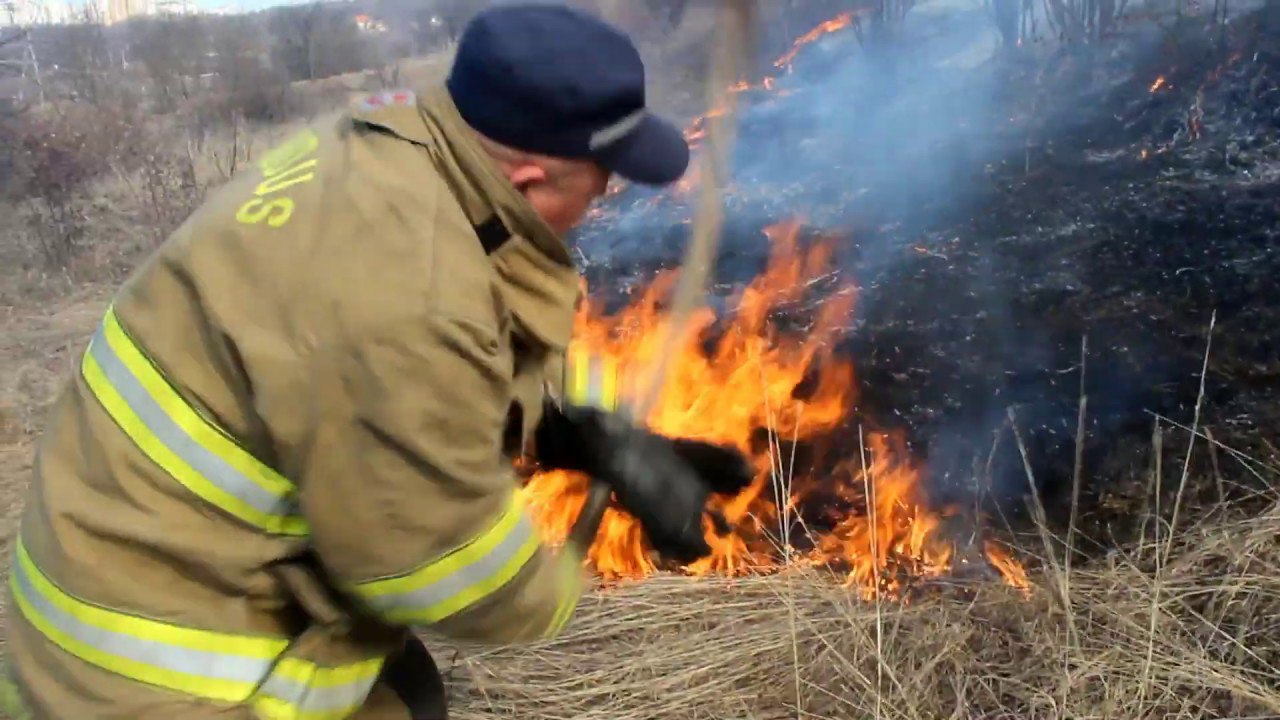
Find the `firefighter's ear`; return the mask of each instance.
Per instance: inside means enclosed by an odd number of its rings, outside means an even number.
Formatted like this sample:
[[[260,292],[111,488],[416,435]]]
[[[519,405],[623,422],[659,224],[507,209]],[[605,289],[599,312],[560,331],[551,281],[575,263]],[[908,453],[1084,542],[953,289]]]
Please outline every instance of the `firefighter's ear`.
[[[533,186],[546,183],[548,178],[547,170],[540,165],[530,162],[523,162],[508,169],[508,177],[517,190],[523,193]]]

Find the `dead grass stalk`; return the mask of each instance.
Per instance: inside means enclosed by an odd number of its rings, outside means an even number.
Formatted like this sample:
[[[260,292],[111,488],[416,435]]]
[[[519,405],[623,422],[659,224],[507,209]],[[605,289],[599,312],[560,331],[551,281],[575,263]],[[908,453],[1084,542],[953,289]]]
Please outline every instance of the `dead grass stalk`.
[[[973,718],[998,716],[1035,718],[1260,717],[1280,714],[1280,641],[1275,631],[1280,611],[1280,503],[1263,515],[1194,525],[1071,571],[1071,583],[1038,582],[1028,599],[1005,586],[939,586],[939,591],[909,604],[862,602],[821,571],[798,567],[772,577],[697,579],[665,576],[601,591],[588,598],[562,638],[527,649],[469,650],[456,658],[454,684],[456,717],[466,720],[512,717],[632,720],[655,718]]]

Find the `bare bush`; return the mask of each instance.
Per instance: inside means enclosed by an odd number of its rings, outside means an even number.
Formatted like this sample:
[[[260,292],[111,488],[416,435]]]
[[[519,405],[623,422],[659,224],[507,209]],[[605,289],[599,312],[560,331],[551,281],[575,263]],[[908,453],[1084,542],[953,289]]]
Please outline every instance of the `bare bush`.
[[[115,104],[92,107],[82,103],[54,104],[26,115],[13,127],[16,140],[10,195],[25,208],[31,248],[49,270],[64,270],[84,250],[90,238],[90,212],[96,193],[94,183],[103,180],[119,180],[131,195],[140,223],[154,243],[160,242],[192,209],[203,193],[190,155],[176,150],[183,146],[177,133],[165,132],[134,105]]]
[[[187,154],[182,155],[166,150],[158,150],[153,146],[144,157],[145,161],[133,173],[121,166],[115,167],[115,174],[129,190],[142,214],[141,226],[145,228],[153,245],[160,245],[195,208],[203,197],[203,188],[197,178],[194,156]]]
[[[109,157],[101,152],[102,143],[91,114],[85,107],[71,107],[60,113],[47,113],[39,117],[31,113],[13,128],[16,152],[13,162],[15,171],[11,178],[11,192],[29,207],[28,223],[31,236],[38,245],[36,250],[48,268],[63,268],[78,253],[85,236],[85,216],[81,199],[84,186],[109,168]]]

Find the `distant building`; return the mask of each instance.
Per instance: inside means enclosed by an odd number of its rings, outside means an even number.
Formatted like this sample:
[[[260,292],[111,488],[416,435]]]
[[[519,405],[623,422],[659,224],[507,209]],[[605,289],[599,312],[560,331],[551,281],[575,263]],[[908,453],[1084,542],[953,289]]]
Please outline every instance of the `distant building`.
[[[199,12],[194,0],[155,0],[155,11],[159,14],[182,15],[195,14]]]
[[[82,22],[88,20],[109,25],[125,21],[131,18],[164,12],[179,13],[196,12],[195,0],[0,0],[0,27]]]
[[[15,26],[21,27],[44,24],[58,24],[68,22],[75,14],[75,8],[65,0],[0,0],[0,27]]]
[[[103,0],[103,6],[102,21],[108,25],[118,23],[135,17],[156,14],[157,6],[157,0]]]

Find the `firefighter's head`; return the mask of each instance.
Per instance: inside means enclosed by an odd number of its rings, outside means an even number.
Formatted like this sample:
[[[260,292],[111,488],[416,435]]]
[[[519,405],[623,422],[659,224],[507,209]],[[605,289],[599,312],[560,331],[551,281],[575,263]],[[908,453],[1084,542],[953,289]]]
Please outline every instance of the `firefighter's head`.
[[[611,174],[645,185],[664,185],[680,180],[688,166],[690,152],[679,128],[647,112],[644,68],[637,49],[624,34],[591,14],[562,5],[522,4],[496,7],[478,14],[463,32],[447,85],[461,115],[480,135],[506,175],[554,230],[563,233],[581,220],[592,201],[604,192]]]
[[[606,191],[611,172],[593,160],[559,158],[515,149],[480,135],[480,144],[496,162],[506,176],[556,233],[564,234],[581,221],[593,201]]]

